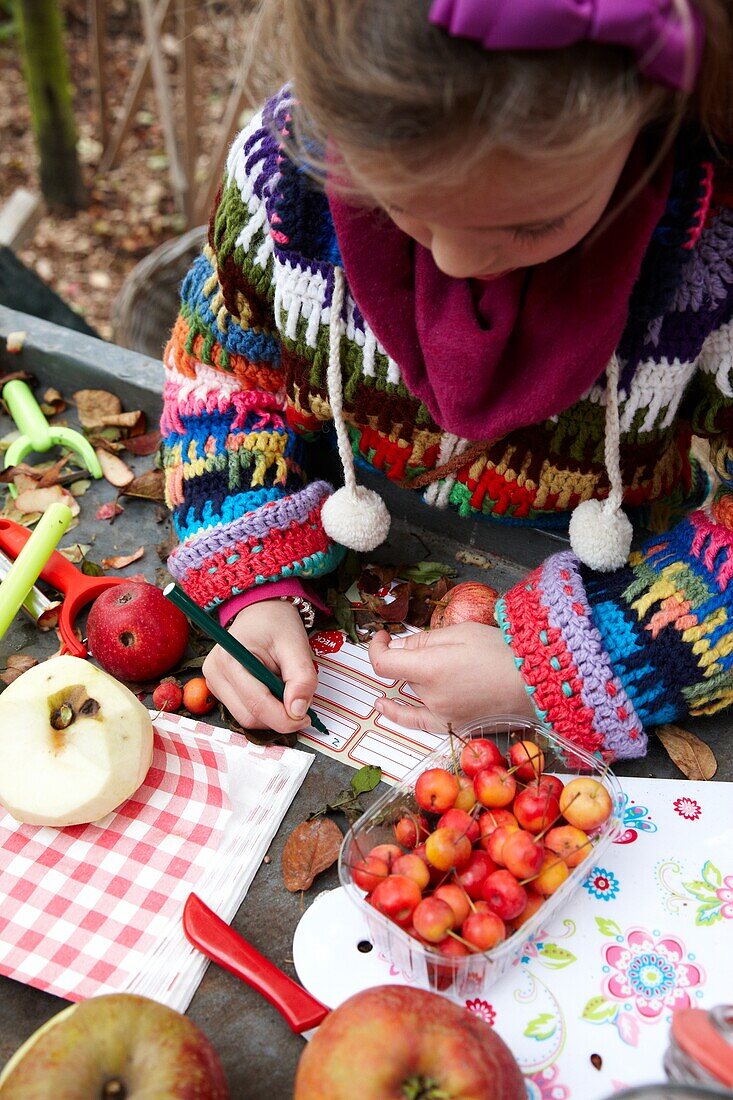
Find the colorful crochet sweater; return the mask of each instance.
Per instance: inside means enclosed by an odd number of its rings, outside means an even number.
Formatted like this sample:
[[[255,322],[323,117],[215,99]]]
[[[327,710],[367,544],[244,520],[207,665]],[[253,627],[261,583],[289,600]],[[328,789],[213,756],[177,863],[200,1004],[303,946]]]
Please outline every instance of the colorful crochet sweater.
[[[667,530],[631,556],[627,567],[611,574],[593,574],[569,550],[552,557],[506,595],[499,605],[500,624],[542,720],[591,751],[613,758],[644,755],[647,727],[689,714],[713,713],[733,700],[733,532],[698,509],[709,481],[689,455],[692,433],[710,440],[713,463],[724,483],[733,481],[733,215],[711,157],[704,154],[679,161],[665,215],[655,231],[631,300],[628,323],[617,352],[621,363],[621,457],[627,513],[652,530]],[[287,578],[316,578],[333,570],[345,552],[324,533],[319,513],[331,485],[308,477],[309,451],[330,441],[326,377],[333,270],[341,258],[326,199],[283,154],[276,135],[287,127],[287,98],[281,95],[250,123],[231,148],[206,247],[184,280],[180,314],[165,354],[166,378],[163,429],[167,493],[180,543],[168,561],[171,572],[196,601],[211,610],[240,593]],[[460,517],[560,528],[578,502],[609,492],[603,457],[605,388],[597,383],[574,405],[549,421],[513,433],[482,450],[442,430],[402,382],[399,364],[387,357],[347,289],[341,339],[344,412],[357,461],[406,486],[466,451],[467,461],[421,491],[428,505],[453,508]]]

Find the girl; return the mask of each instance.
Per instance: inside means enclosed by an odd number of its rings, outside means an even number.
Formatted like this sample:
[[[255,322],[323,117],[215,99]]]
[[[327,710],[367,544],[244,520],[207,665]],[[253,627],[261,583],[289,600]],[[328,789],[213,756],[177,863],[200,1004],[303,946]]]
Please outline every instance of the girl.
[[[292,80],[233,142],[205,250],[184,281],[180,316],[165,354],[167,374],[163,423],[168,498],[181,542],[168,563],[179,583],[287,681],[282,705],[217,648],[203,666],[211,687],[242,725],[291,732],[302,727],[316,682],[306,631],[320,602],[307,582],[336,568],[347,546],[369,551],[385,538],[390,521],[382,500],[355,480],[355,463],[366,465],[460,517],[570,529],[572,549],[553,556],[500,601],[497,629],[469,623],[403,640],[377,634],[369,650],[377,674],[407,678],[422,698],[420,709],[384,702],[390,720],[436,729],[495,711],[535,712],[560,733],[607,758],[643,756],[648,727],[686,715],[714,712],[733,698],[733,530],[731,432],[733,425],[733,217],[726,151],[733,129],[731,79],[733,8],[729,0],[311,0],[264,0],[262,39],[282,51]],[[708,493],[707,477],[689,454],[692,433],[707,438],[721,484],[710,513],[696,509]],[[341,490],[307,475],[315,447],[336,444],[345,474]],[[660,533],[632,553],[630,518]]]

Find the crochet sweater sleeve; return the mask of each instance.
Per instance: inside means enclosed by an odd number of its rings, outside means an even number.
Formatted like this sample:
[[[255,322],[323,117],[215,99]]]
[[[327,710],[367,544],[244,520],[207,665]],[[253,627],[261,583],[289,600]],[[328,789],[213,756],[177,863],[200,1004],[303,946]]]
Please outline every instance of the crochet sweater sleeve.
[[[167,560],[170,572],[197,603],[210,610],[239,594],[284,578],[313,578],[336,567],[344,551],[326,536],[321,521],[321,507],[332,486],[307,477],[309,444],[288,423],[280,342],[274,322],[271,232],[266,213],[262,117],[258,115],[234,143],[210,223],[208,242],[182,282],[180,313],[165,352],[164,409],[161,424],[167,499],[180,543]]]
[[[689,412],[694,432],[710,440],[711,457],[721,484],[711,509],[693,512],[669,532],[649,538],[620,571],[604,574],[588,570],[569,549],[552,557],[506,594],[497,609],[498,619],[540,718],[565,737],[608,759],[644,756],[647,745],[645,729],[684,717],[714,713],[733,701],[733,426],[733,303],[720,328],[706,340],[691,390]]]

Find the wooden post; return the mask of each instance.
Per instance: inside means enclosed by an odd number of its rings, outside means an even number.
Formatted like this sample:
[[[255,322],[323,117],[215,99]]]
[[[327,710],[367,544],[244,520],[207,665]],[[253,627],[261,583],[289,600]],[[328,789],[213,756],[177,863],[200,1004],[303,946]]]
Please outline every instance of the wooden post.
[[[90,49],[95,86],[95,94],[98,113],[99,136],[103,147],[107,144],[109,128],[107,112],[105,62],[104,53],[104,16],[105,0],[89,0],[88,6],[90,30]]]
[[[181,107],[181,126],[183,137],[183,167],[188,184],[185,213],[188,229],[194,225],[194,215],[198,140],[197,121],[194,100],[194,76],[195,56],[193,32],[194,28],[193,7],[191,0],[176,0],[178,21],[178,28],[181,45],[181,76],[183,88]]]
[[[57,0],[13,0],[14,9],[30,103],[32,123],[40,160],[40,187],[49,207],[55,210],[77,210],[87,203],[76,151],[76,129],[74,120],[67,59],[63,42],[63,25]]]
[[[161,115],[166,153],[169,163],[169,170],[176,206],[182,212],[186,212],[188,184],[179,155],[174,113],[166,71],[159,37],[156,30],[152,0],[140,0],[145,35],[150,47],[150,64],[158,106]]]

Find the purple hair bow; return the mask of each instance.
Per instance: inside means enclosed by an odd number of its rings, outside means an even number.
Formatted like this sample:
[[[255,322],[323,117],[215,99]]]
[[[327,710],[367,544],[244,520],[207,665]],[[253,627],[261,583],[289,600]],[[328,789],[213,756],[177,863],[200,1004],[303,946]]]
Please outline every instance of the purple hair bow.
[[[692,90],[700,67],[705,27],[699,12],[690,4],[689,19],[684,19],[675,0],[432,0],[429,20],[454,36],[477,40],[488,50],[555,49],[586,40],[628,47],[635,54],[640,71],[651,80],[688,93]]]

